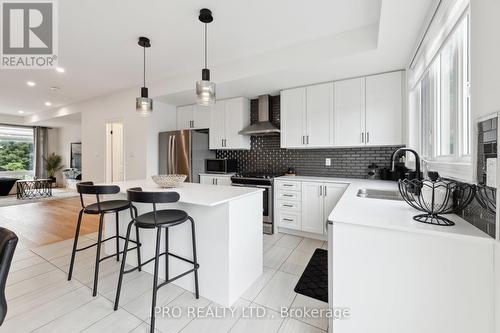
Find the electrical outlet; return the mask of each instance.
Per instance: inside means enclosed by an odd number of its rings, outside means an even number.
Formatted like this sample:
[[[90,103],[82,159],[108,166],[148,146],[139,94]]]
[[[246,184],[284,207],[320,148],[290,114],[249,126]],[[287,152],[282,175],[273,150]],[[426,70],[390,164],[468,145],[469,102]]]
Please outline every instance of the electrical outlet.
[[[331,158],[326,158],[325,161],[325,166],[331,166]]]

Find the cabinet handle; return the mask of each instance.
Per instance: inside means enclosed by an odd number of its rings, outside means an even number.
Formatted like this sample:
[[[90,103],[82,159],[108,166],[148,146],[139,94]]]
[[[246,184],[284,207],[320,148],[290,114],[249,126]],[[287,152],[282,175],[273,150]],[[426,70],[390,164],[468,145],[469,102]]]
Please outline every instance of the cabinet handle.
[[[283,218],[284,222],[285,221],[293,222],[295,220],[287,218]]]
[[[293,197],[293,195],[289,194],[283,194],[283,196],[288,197]]]
[[[212,179],[212,184],[215,185],[215,178]]]
[[[302,136],[302,143],[304,146],[305,142],[305,136]]]
[[[326,198],[327,194],[327,187],[325,184],[324,189],[324,195]]]
[[[366,142],[369,143],[369,132],[367,132],[366,135]]]
[[[294,185],[290,184],[283,184],[283,186],[287,187],[291,187]]]
[[[218,179],[216,177],[215,181],[215,185],[218,185]]]
[[[306,138],[306,144],[309,144],[309,135],[307,135]]]
[[[195,126],[195,122],[193,119],[192,124],[192,128],[196,127]]]
[[[319,194],[320,198],[323,194],[322,192],[324,191],[322,191],[323,187],[322,184],[319,188]]]
[[[221,147],[224,147],[224,139],[221,139]]]
[[[285,207],[293,208],[295,206],[287,204],[283,204],[284,208]]]
[[[361,135],[361,142],[364,143],[364,132],[362,132]]]

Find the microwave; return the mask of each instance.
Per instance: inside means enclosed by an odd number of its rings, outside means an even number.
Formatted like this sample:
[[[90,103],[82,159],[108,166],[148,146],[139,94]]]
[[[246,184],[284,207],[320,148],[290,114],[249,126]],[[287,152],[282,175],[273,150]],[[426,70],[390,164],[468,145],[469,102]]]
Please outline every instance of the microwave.
[[[222,174],[233,173],[237,171],[237,160],[235,159],[206,159],[205,164],[205,171],[208,173],[217,173]]]

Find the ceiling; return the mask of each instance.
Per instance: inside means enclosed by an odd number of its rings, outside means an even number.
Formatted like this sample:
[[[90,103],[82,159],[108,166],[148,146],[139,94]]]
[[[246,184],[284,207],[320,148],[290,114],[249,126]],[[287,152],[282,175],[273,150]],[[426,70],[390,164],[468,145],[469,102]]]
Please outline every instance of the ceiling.
[[[214,22],[209,25],[209,67],[212,71],[212,78],[218,85],[218,97],[229,97],[239,95],[251,96],[291,86],[350,76],[362,71],[404,68],[413,47],[431,0],[310,0],[254,0],[250,1],[210,0],[137,0],[133,1],[113,0],[88,0],[84,1],[59,1],[59,65],[67,71],[61,74],[53,70],[0,70],[0,114],[17,114],[22,109],[25,115],[34,114],[121,90],[142,86],[142,51],[136,43],[139,36],[143,35],[151,38],[152,48],[147,50],[147,80],[153,94],[162,101],[178,105],[193,101],[194,80],[199,79],[203,61],[203,26],[197,19],[198,9],[208,7],[214,12]],[[26,81],[36,81],[36,87],[27,87]],[[49,89],[55,85],[61,89],[55,92]],[[53,103],[49,108],[43,104],[47,101]],[[366,60],[373,62],[368,66]]]

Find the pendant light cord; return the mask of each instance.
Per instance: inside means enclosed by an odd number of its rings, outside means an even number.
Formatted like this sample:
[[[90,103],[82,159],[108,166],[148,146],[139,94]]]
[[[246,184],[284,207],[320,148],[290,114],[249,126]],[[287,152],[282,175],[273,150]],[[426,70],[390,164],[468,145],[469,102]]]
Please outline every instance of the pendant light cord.
[[[145,74],[146,66],[145,49],[147,48],[143,47],[143,80],[144,84],[143,87],[145,87],[146,86],[145,81]]]
[[[205,67],[203,68],[207,68],[207,23],[205,23],[205,34],[204,38],[205,44],[204,48],[205,56]]]

